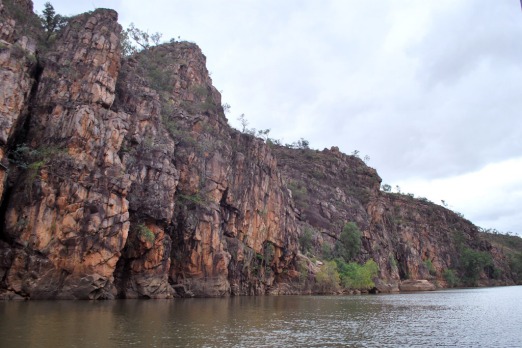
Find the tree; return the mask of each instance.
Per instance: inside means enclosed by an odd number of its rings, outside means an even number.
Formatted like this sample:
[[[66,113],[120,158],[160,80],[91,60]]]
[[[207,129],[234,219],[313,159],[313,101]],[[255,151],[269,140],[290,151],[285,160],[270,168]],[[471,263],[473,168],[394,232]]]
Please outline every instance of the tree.
[[[231,108],[230,104],[226,103],[224,103],[225,104],[222,104],[223,111],[226,115],[227,114],[229,113]]]
[[[392,188],[391,185],[387,184],[383,184],[382,186],[382,190],[385,192],[391,192]]]
[[[448,286],[448,287],[452,288],[458,285],[459,284],[459,280],[455,271],[451,269],[448,269],[444,270],[442,275],[446,282]]]
[[[66,22],[66,18],[56,13],[54,8],[50,2],[46,2],[44,5],[44,9],[40,18],[43,27],[46,33],[46,40],[48,41],[55,32],[60,29],[64,26]]]
[[[247,128],[249,123],[245,116],[245,114],[241,114],[238,118],[242,127],[242,132],[244,133],[246,132],[248,128]]]
[[[296,147],[300,149],[309,149],[309,141],[303,138],[300,138],[297,142],[297,143]]]
[[[158,32],[151,34],[138,28],[132,22],[128,28],[121,33],[121,39],[122,51],[124,56],[128,56],[138,52],[143,49],[147,49],[151,47],[159,44],[162,36],[162,34]],[[137,44],[141,49],[136,48]]]
[[[491,255],[485,252],[477,251],[467,247],[462,250],[460,260],[462,270],[464,274],[465,280],[469,285],[476,285],[482,271],[488,266],[492,267],[493,263]]]
[[[373,288],[375,285],[372,279],[377,276],[378,272],[378,266],[373,259],[368,260],[364,265],[360,265],[354,262],[346,263],[338,259],[337,264],[339,271],[342,285],[347,288],[354,289],[364,290]]]
[[[340,235],[339,240],[335,243],[335,247],[334,252],[336,256],[342,258],[347,262],[349,261],[359,254],[362,243],[361,239],[362,235],[356,224],[352,222],[345,223],[345,225]]]
[[[264,130],[257,130],[257,136],[261,138],[266,141],[268,138],[268,134],[270,133],[270,129],[266,129]]]
[[[340,278],[339,274],[337,270],[337,266],[335,261],[329,261],[324,263],[321,267],[319,271],[316,275],[316,281],[319,288],[319,291],[324,293],[337,291],[339,288]]]

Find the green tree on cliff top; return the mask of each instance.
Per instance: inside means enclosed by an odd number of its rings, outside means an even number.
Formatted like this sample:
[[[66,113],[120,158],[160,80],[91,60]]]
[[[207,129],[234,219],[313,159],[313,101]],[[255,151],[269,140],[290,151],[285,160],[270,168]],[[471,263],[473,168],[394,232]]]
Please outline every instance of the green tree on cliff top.
[[[50,2],[46,2],[44,5],[44,9],[40,18],[43,27],[46,33],[46,40],[49,41],[54,33],[58,30],[62,28],[66,23],[66,17],[60,15],[56,13],[54,8]]]

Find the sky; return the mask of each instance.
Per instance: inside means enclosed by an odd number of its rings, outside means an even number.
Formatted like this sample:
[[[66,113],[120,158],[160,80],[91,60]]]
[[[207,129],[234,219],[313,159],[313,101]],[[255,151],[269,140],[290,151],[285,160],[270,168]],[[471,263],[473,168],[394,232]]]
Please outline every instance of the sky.
[[[450,209],[457,211],[479,226],[522,235],[522,40],[522,12],[519,0],[257,0],[151,0],[146,2],[134,0],[55,0],[51,3],[59,14],[71,15],[102,7],[115,9],[124,28],[131,23],[144,30],[162,33],[165,42],[172,38],[196,42],[204,52],[214,85],[231,108],[227,116],[231,125],[240,129],[239,115],[244,114],[251,128],[270,129],[270,136],[289,144],[301,138],[308,140],[311,147],[320,150],[336,146],[349,155],[357,149],[361,157],[369,156],[367,164],[375,168],[385,183],[402,192],[429,199],[438,204],[444,199]],[[36,0],[34,9],[41,12],[45,0]]]

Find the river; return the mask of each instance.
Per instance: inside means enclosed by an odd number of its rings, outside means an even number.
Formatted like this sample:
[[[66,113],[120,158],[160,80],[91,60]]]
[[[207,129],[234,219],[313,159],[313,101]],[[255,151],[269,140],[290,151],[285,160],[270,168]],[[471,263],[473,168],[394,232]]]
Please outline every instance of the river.
[[[522,347],[522,287],[508,287],[448,290],[422,293],[346,296],[311,296],[243,297],[208,299],[91,301],[56,301],[0,302],[0,347],[249,347],[407,347],[411,346],[434,347]]]

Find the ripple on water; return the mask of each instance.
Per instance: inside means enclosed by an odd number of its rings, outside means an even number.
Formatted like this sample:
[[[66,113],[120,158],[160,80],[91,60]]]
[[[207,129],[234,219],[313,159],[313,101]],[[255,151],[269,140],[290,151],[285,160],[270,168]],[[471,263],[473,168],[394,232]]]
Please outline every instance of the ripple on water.
[[[200,299],[161,301],[63,302],[0,302],[0,347],[138,347],[286,347],[290,346],[309,347],[413,347],[417,346],[464,347],[519,347],[522,340],[522,287],[497,288],[443,291],[424,293],[364,296],[346,296],[247,297],[220,299]]]

